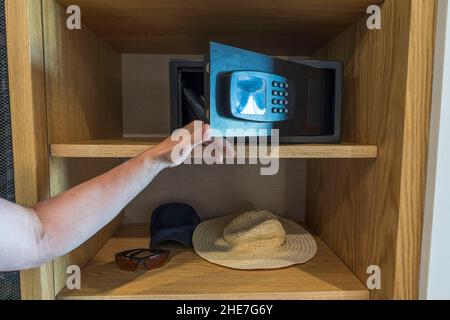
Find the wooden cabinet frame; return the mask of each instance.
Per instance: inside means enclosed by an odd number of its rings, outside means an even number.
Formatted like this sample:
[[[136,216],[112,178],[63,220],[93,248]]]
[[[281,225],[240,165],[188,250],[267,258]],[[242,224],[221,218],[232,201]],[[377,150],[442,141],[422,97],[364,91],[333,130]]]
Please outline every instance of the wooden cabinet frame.
[[[373,264],[382,267],[382,288],[371,293],[373,299],[414,299],[418,297],[418,278],[425,186],[426,164],[431,99],[436,0],[386,0],[382,5],[383,29],[370,31],[365,26],[365,20],[361,19],[315,53],[313,57],[345,60],[343,141],[369,146],[378,146],[378,150],[370,149],[372,159],[310,159],[308,166],[307,223],[364,283],[367,277],[367,267]],[[67,158],[76,153],[77,142],[88,140],[97,152],[93,141],[121,137],[120,74],[120,53],[86,27],[75,36],[63,28],[64,9],[53,0],[6,0],[9,74],[17,203],[24,205],[33,205],[115,165],[120,160],[97,161],[93,159],[78,160]],[[121,222],[119,218],[75,252],[36,269],[21,273],[22,298],[27,299],[53,299],[64,286],[65,267],[71,263],[85,264],[111,236]],[[92,79],[91,69],[80,70],[76,58],[87,60],[87,56],[105,63],[96,66],[95,77],[101,93],[89,91],[80,81]],[[82,49],[81,56],[76,57],[66,49],[69,44]],[[305,148],[292,151],[299,152],[307,159],[309,151]],[[57,157],[50,157],[50,144]],[[70,81],[75,81],[78,86],[71,86]],[[132,153],[137,149],[128,145]]]

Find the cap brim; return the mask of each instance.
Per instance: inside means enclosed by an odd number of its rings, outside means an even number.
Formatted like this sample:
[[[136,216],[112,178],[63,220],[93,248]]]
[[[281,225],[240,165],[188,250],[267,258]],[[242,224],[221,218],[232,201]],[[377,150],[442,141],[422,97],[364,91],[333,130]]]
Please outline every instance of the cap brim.
[[[180,227],[167,228],[160,230],[154,234],[153,233],[151,237],[150,248],[154,248],[160,244],[167,241],[173,241],[178,242],[182,244],[187,247],[192,247],[192,235],[194,230],[196,226],[184,226]]]
[[[280,217],[280,220],[286,232],[286,240],[283,246],[277,250],[270,252],[251,252],[240,250],[236,250],[228,243],[223,238],[223,230],[234,217],[234,215],[206,221],[200,224],[195,230],[193,236],[193,245],[196,252],[199,256],[210,262],[220,265],[235,269],[253,270],[260,269],[277,269],[307,262],[314,257],[317,251],[317,244],[314,238],[308,231],[298,224],[290,220]]]

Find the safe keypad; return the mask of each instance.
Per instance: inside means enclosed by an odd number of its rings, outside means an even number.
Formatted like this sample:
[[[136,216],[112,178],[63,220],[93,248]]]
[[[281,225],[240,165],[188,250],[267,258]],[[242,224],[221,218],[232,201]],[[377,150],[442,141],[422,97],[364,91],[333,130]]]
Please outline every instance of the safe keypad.
[[[289,101],[288,99],[289,93],[286,91],[289,87],[288,83],[284,82],[280,82],[274,81],[272,83],[272,87],[274,88],[272,92],[272,104],[275,106],[280,106],[272,108],[272,113],[277,114],[287,114],[289,111],[287,107],[289,105]]]

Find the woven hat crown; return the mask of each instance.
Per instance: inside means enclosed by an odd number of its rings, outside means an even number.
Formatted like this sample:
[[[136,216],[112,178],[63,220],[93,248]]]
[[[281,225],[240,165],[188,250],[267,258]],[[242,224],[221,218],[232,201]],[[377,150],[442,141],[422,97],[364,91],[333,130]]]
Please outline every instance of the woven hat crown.
[[[229,224],[224,228],[223,235],[224,240],[233,246],[236,250],[265,251],[273,251],[283,246],[286,240],[286,232],[281,223],[275,215],[267,211],[253,211],[244,213],[233,218]]]

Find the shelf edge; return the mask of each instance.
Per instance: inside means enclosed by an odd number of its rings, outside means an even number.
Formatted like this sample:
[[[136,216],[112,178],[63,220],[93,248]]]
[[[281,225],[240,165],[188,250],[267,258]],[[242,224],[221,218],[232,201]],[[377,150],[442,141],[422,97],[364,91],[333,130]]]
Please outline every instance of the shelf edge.
[[[335,145],[281,145],[279,148],[279,158],[286,159],[373,159],[378,157],[378,147],[371,145],[343,144]],[[155,143],[141,144],[121,144],[99,143],[72,143],[70,144],[52,144],[50,147],[51,156],[59,158],[132,158],[155,146]],[[247,154],[246,158],[252,158]]]

